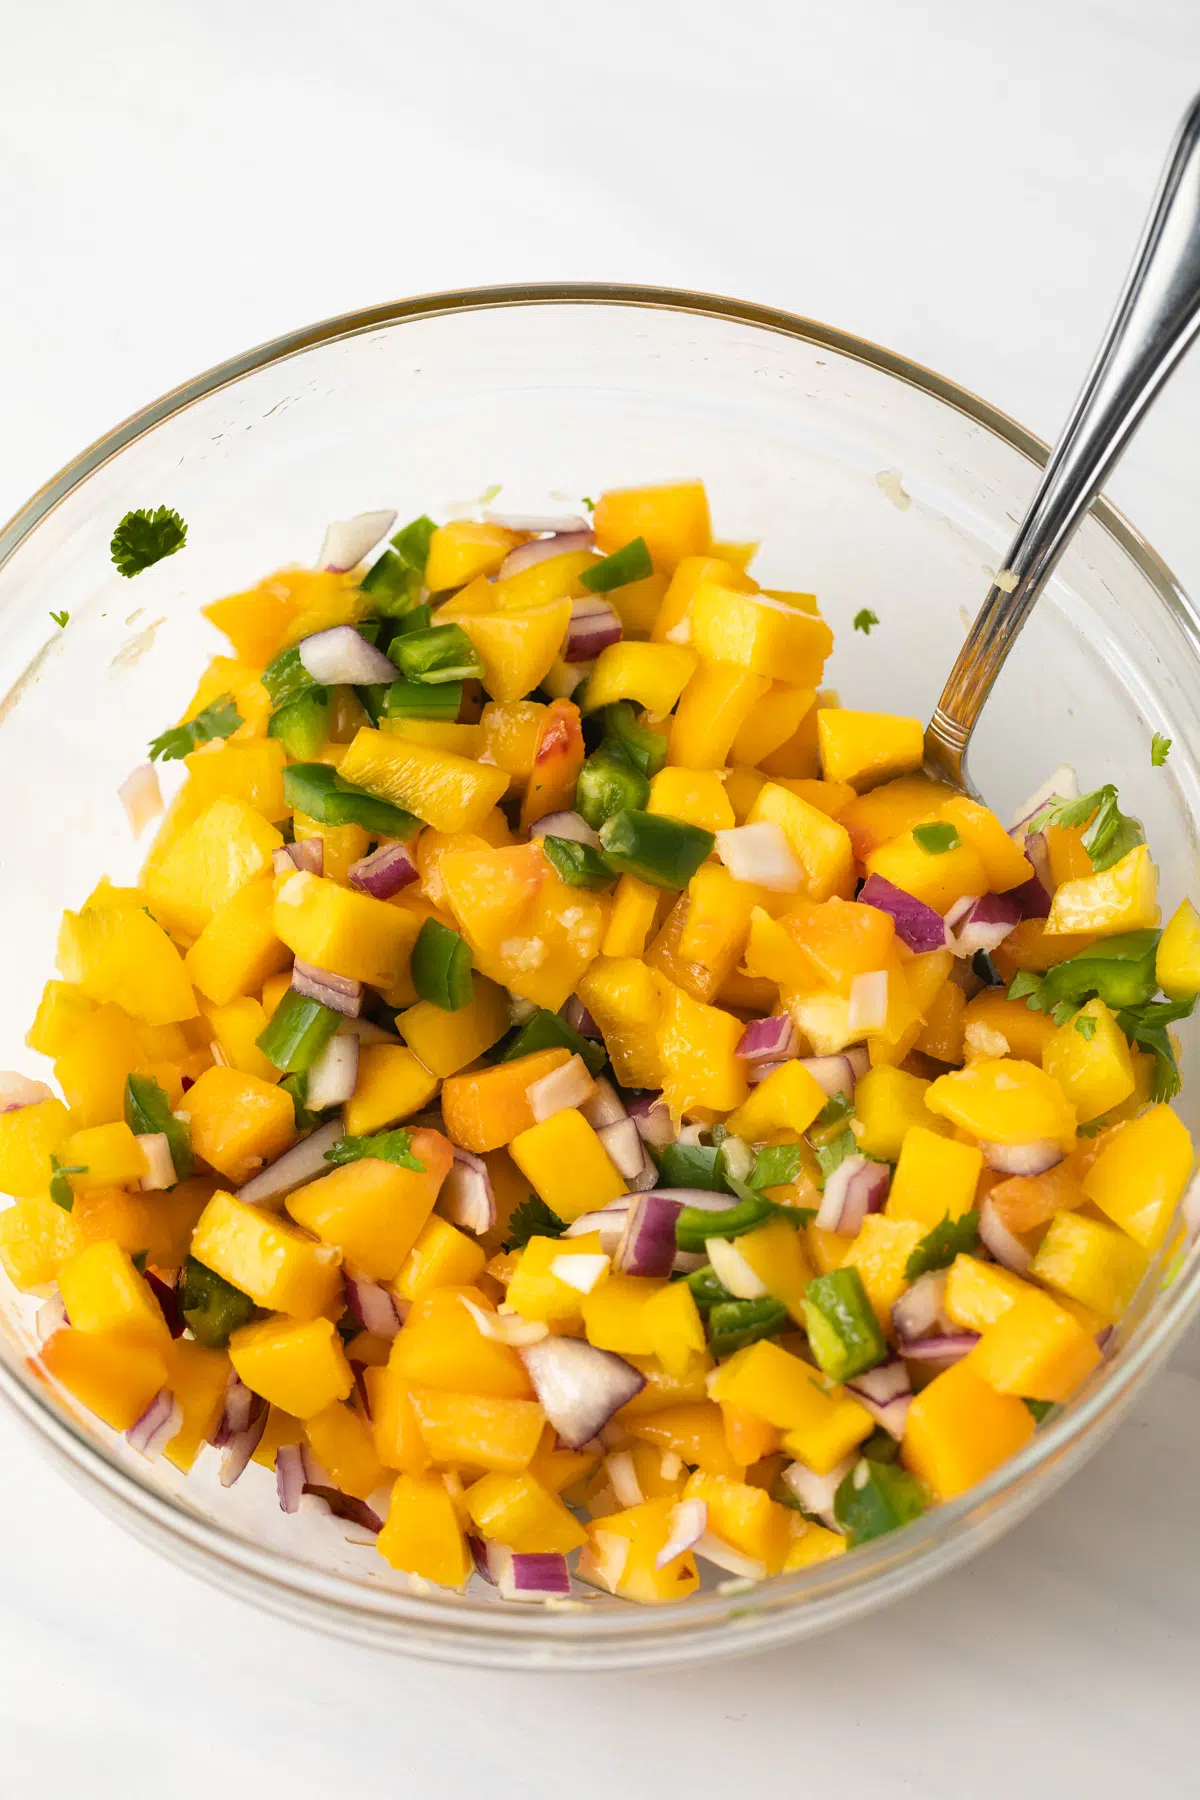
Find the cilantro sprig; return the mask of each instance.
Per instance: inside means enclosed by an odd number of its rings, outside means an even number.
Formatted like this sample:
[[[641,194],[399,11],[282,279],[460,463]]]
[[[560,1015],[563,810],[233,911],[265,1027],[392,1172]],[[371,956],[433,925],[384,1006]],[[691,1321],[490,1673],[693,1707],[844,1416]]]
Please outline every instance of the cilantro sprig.
[[[1070,801],[1054,800],[1049,802],[1026,824],[1028,834],[1040,832],[1051,824],[1067,828],[1078,828],[1091,823],[1082,841],[1095,871],[1101,872],[1111,867],[1132,850],[1145,842],[1144,830],[1139,820],[1121,812],[1116,785],[1106,784],[1100,788]]]
[[[913,1281],[927,1273],[949,1267],[960,1253],[969,1254],[977,1245],[979,1233],[979,1212],[972,1209],[954,1218],[948,1214],[919,1241],[908,1257],[905,1268],[906,1280]]]
[[[1151,1098],[1157,1103],[1164,1103],[1177,1096],[1182,1085],[1173,1044],[1167,1028],[1170,1024],[1190,1016],[1196,1006],[1196,998],[1185,1001],[1175,1002],[1150,1002],[1138,1007],[1127,1008],[1117,1012],[1117,1023],[1130,1041],[1142,1049],[1151,1052],[1156,1060]]]
[[[801,1163],[801,1150],[798,1144],[779,1144],[765,1147],[758,1152],[747,1183],[750,1188],[757,1190],[793,1183],[799,1174]]]
[[[879,617],[870,608],[863,608],[855,616],[853,620],[853,630],[862,631],[865,635],[869,635],[872,628],[880,623]]]
[[[412,1131],[407,1128],[401,1127],[365,1136],[347,1136],[337,1141],[325,1154],[325,1159],[337,1167],[367,1158],[387,1162],[420,1173],[424,1172],[425,1164],[411,1152]]]
[[[187,538],[187,525],[175,510],[160,505],[155,509],[136,509],[126,513],[115,529],[110,546],[112,560],[121,575],[131,578],[184,546]]]
[[[564,1234],[567,1222],[554,1213],[538,1195],[531,1193],[525,1201],[518,1204],[509,1219],[509,1233],[502,1249],[506,1252],[524,1248],[533,1236],[557,1238]]]
[[[231,693],[221,694],[191,719],[162,733],[151,742],[149,752],[151,761],[181,760],[204,742],[228,738],[244,722]]]
[[[825,1142],[814,1146],[814,1153],[822,1175],[822,1187],[837,1167],[848,1158],[857,1154],[857,1140],[848,1126],[838,1134]]]
[[[52,620],[60,629],[66,626],[70,618],[70,614],[68,610],[56,611],[51,610],[49,615]]]
[[[49,1159],[51,1170],[51,1177],[49,1185],[49,1195],[52,1201],[66,1212],[73,1211],[74,1195],[68,1178],[72,1175],[88,1173],[88,1165],[62,1165],[55,1155],[51,1154]]]
[[[1166,762],[1174,741],[1160,732],[1153,735],[1151,747],[1151,762],[1153,767],[1162,767]]]

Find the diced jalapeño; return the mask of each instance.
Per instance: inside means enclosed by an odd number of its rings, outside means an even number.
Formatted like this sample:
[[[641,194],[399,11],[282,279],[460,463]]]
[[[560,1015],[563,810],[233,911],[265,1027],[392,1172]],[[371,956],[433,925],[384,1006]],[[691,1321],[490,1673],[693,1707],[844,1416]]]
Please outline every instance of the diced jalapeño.
[[[806,1287],[802,1303],[810,1349],[822,1371],[839,1383],[845,1381],[883,1361],[889,1352],[857,1268],[843,1267],[815,1279]]]
[[[469,946],[460,934],[432,918],[426,918],[420,930],[411,954],[411,977],[418,996],[446,1011],[457,1011],[470,1003],[473,993],[472,959]]]
[[[291,808],[322,824],[332,825],[357,824],[373,836],[408,839],[418,830],[420,822],[410,813],[343,781],[329,764],[315,762],[293,764],[283,771],[285,801]]]
[[[790,1316],[785,1306],[769,1297],[751,1300],[735,1299],[713,1305],[706,1316],[709,1348],[715,1356],[722,1357],[732,1354],[754,1342],[790,1328]]]
[[[627,809],[613,815],[600,828],[601,846],[610,865],[621,874],[629,874],[650,884],[672,890],[682,890],[711,853],[715,842],[714,833],[687,822],[634,809]]]
[[[607,865],[600,853],[590,844],[547,834],[541,839],[544,853],[560,877],[567,885],[599,890],[611,887],[617,876]]]
[[[578,777],[575,798],[575,808],[593,829],[599,830],[609,818],[627,809],[644,807],[649,799],[650,788],[648,779],[619,744],[610,741],[603,744],[586,759]]]
[[[591,1074],[596,1075],[605,1065],[607,1054],[602,1042],[586,1039],[558,1015],[545,1009],[538,1009],[520,1027],[505,1048],[500,1061],[510,1061],[547,1049],[563,1047],[580,1056]]]
[[[292,988],[283,997],[266,1027],[256,1040],[258,1046],[275,1066],[288,1074],[302,1073],[308,1070],[336,1031],[341,1019],[341,1014]]]
[[[251,1298],[201,1262],[189,1255],[179,1277],[179,1304],[184,1321],[198,1340],[209,1348],[218,1349],[227,1347],[231,1333],[254,1318],[256,1307]]]
[[[902,1466],[860,1458],[838,1486],[834,1499],[834,1517],[852,1547],[893,1531],[919,1517],[926,1507],[924,1493],[916,1479]]]

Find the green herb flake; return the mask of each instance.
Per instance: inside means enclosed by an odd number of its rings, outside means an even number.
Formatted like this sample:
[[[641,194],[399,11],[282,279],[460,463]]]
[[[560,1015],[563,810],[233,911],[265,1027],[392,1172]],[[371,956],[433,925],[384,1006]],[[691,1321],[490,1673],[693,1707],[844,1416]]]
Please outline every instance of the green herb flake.
[[[1074,1018],[1074,1027],[1077,1033],[1089,1042],[1094,1036],[1097,1028],[1097,1019],[1093,1016],[1088,1016],[1081,1013]]]
[[[871,609],[863,608],[855,616],[853,622],[853,629],[869,635],[873,627],[880,623],[879,617]]]
[[[515,1208],[509,1220],[508,1237],[503,1246],[505,1252],[523,1249],[533,1236],[557,1238],[564,1234],[567,1222],[554,1213],[538,1195],[532,1193]]]
[[[49,1185],[49,1194],[52,1201],[66,1212],[73,1211],[74,1195],[68,1177],[88,1172],[88,1165],[62,1165],[52,1153],[50,1156],[51,1178]]]
[[[229,738],[243,722],[232,694],[226,693],[219,696],[192,718],[181,725],[170,728],[152,741],[149,748],[150,761],[180,760],[207,741]]]
[[[1155,733],[1152,739],[1151,750],[1151,762],[1153,767],[1162,767],[1166,762],[1174,741],[1161,733]]]
[[[1051,823],[1067,828],[1078,828],[1090,824],[1083,841],[1095,871],[1101,872],[1111,867],[1132,850],[1146,842],[1140,821],[1121,812],[1116,786],[1107,784],[1074,800],[1048,803],[1027,825],[1028,832],[1038,832]]]
[[[160,505],[154,510],[138,509],[127,512],[115,529],[110,546],[112,560],[121,575],[129,579],[182,548],[187,540],[187,525],[175,510]]]
[[[855,1109],[853,1101],[845,1091],[839,1091],[824,1106],[814,1122],[814,1127],[829,1128],[854,1116]]]
[[[908,1281],[914,1281],[924,1274],[949,1267],[959,1254],[968,1254],[976,1248],[979,1235],[979,1212],[972,1209],[954,1218],[947,1215],[921,1239],[910,1254],[905,1267],[905,1276]]]
[[[915,841],[927,855],[942,855],[960,846],[962,840],[956,828],[951,823],[943,821],[914,826],[912,834]]]
[[[595,500],[588,496],[581,497],[581,503],[589,513],[594,513],[596,503]]]
[[[837,1167],[849,1157],[857,1154],[857,1142],[852,1131],[847,1127],[835,1137],[828,1141],[815,1147],[814,1153],[822,1174],[822,1185]]]
[[[764,1147],[758,1153],[747,1184],[754,1189],[762,1189],[794,1183],[799,1173],[801,1162],[801,1151],[798,1144],[782,1144]]]
[[[60,628],[65,628],[69,620],[70,616],[68,611],[64,610],[59,612],[51,611],[49,615],[55,624]]]
[[[1039,1003],[1042,984],[1042,980],[1035,972],[1027,970],[1017,970],[1007,991],[1007,998],[1011,1000],[1025,1000],[1028,1008],[1037,1011],[1042,1010]]]
[[[424,1172],[425,1165],[411,1151],[411,1129],[402,1127],[366,1136],[343,1137],[325,1152],[325,1160],[337,1166],[368,1158],[384,1161],[420,1173]]]
[[[1151,1096],[1155,1103],[1167,1103],[1180,1092],[1181,1081],[1173,1044],[1167,1026],[1189,1016],[1197,1005],[1194,996],[1191,1000],[1178,1002],[1154,1002],[1117,1011],[1117,1023],[1131,1042],[1155,1056],[1155,1070]]]

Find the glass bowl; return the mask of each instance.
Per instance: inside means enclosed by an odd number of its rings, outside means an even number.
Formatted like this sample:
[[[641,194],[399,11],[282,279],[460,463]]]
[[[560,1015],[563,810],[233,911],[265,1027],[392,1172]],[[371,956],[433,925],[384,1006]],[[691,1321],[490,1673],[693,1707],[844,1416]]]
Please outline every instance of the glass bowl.
[[[0,933],[7,947],[0,1064],[38,1073],[22,1039],[54,960],[57,919],[105,873],[128,881],[139,863],[116,788],[191,694],[201,662],[219,646],[199,607],[281,565],[315,558],[327,520],[382,506],[445,517],[492,499],[515,511],[571,510],[606,486],[702,475],[721,536],[763,540],[759,580],[816,591],[838,638],[830,677],[855,704],[926,716],[1034,485],[1045,447],[994,409],[932,373],[844,333],[765,308],[661,289],[582,286],[497,289],[433,296],[338,318],[246,353],[145,408],[53,478],[0,535],[0,728],[6,778],[0,791]],[[847,1557],[743,1591],[709,1590],[681,1604],[646,1610],[596,1594],[563,1609],[501,1605],[487,1588],[457,1596],[411,1583],[324,1521],[280,1515],[269,1476],[253,1467],[235,1489],[221,1492],[208,1455],[189,1479],[140,1459],[48,1383],[37,1362],[30,1298],[0,1294],[0,1391],[68,1477],[135,1533],[232,1592],[330,1633],[450,1662],[517,1668],[608,1669],[685,1663],[794,1640],[852,1618],[947,1570],[1010,1527],[1096,1449],[1197,1310],[1200,1264],[1193,1252],[1167,1282],[1153,1270],[1092,1384],[1018,1456],[971,1493]],[[1075,539],[1008,664],[975,738],[973,779],[1003,813],[1064,759],[1076,763],[1087,786],[1119,780],[1125,804],[1144,819],[1170,909],[1195,877],[1200,785],[1200,630],[1169,571],[1108,503],[1100,502]],[[174,505],[189,523],[187,548],[128,583],[109,562],[109,536],[127,508]],[[1156,729],[1175,741],[1169,765],[1152,770],[1147,747]],[[864,605],[880,617],[869,638],[850,629]],[[1195,1130],[1198,1098],[1185,1087],[1180,1109]]]

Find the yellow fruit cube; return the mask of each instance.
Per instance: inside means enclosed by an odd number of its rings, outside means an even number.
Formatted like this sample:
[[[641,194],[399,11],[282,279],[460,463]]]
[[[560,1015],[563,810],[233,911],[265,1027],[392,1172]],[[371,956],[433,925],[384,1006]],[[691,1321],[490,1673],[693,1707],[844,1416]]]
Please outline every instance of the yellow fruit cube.
[[[768,690],[754,704],[735,736],[727,759],[748,769],[756,769],[760,763],[794,737],[802,722],[815,706],[816,689],[792,685],[786,681],[773,680]]]
[[[284,843],[280,832],[241,800],[225,797],[215,800],[180,836],[163,858],[147,868],[144,884],[152,914],[174,934],[194,942],[212,918],[246,883],[270,871],[273,851]]]
[[[646,811],[685,821],[714,832],[733,828],[735,822],[732,808],[725,793],[723,779],[712,769],[666,767],[653,777]]]
[[[690,607],[691,646],[705,661],[738,664],[755,673],[805,688],[817,688],[834,640],[831,630],[823,619],[765,594],[750,594],[704,581],[697,590]]]
[[[805,1319],[802,1303],[805,1289],[815,1273],[806,1253],[804,1234],[784,1218],[778,1218],[735,1240],[735,1247],[759,1277],[770,1296],[786,1306],[797,1324],[803,1326]],[[768,1196],[777,1199],[789,1189],[768,1190]],[[674,1283],[673,1288],[686,1287],[686,1283]]]
[[[670,762],[678,767],[699,770],[718,770],[728,761],[733,742],[770,688],[770,680],[732,663],[702,662],[689,680],[679,700],[671,727],[669,746]]]
[[[230,1182],[239,1186],[288,1148],[295,1138],[295,1114],[290,1094],[272,1083],[234,1068],[215,1066],[202,1073],[186,1096],[193,1150]]]
[[[86,1333],[120,1334],[163,1349],[170,1341],[170,1335],[162,1310],[144,1278],[135,1270],[129,1255],[109,1239],[88,1245],[63,1265],[59,1272],[59,1290],[73,1329]]]
[[[1003,1267],[966,1254],[959,1254],[948,1271],[943,1304],[947,1316],[959,1330],[981,1333],[1000,1319],[1016,1300],[1034,1290],[1030,1284]]]
[[[285,817],[288,809],[283,795],[283,771],[287,758],[282,742],[266,737],[257,740],[212,742],[184,758],[189,777],[185,791],[196,816],[219,797],[240,800],[272,824]]]
[[[790,1060],[782,1064],[750,1091],[749,1096],[727,1121],[729,1131],[755,1144],[762,1143],[776,1132],[794,1133],[798,1138],[806,1131],[826,1105],[828,1095],[800,1060]]]
[[[441,1476],[433,1474],[400,1474],[393,1488],[388,1516],[376,1543],[380,1554],[393,1567],[449,1588],[462,1587],[471,1572],[472,1562],[455,1506]]]
[[[631,699],[656,718],[664,717],[672,711],[697,667],[698,659],[693,650],[674,644],[659,644],[624,640],[603,649],[588,680],[583,703],[585,710],[592,711],[621,699]]]
[[[285,1220],[246,1203],[225,1192],[215,1193],[197,1222],[191,1245],[191,1255],[252,1298],[259,1306],[303,1320],[327,1311],[341,1292],[340,1256],[322,1244],[316,1243]]]
[[[59,1156],[61,1164],[77,1171],[70,1176],[70,1183],[75,1193],[112,1186],[118,1187],[138,1182],[147,1172],[147,1163],[139,1140],[124,1121],[88,1128],[74,1133],[66,1139]]]
[[[50,1376],[114,1430],[125,1431],[135,1423],[164,1384],[168,1372],[164,1347],[121,1332],[89,1333],[73,1329],[59,1329],[42,1345],[40,1360]]]
[[[710,582],[747,592],[757,592],[757,583],[744,572],[725,559],[709,555],[692,555],[682,558],[672,575],[650,633],[653,641],[661,643],[687,642],[691,637],[690,612],[692,602],[701,585]]]
[[[45,1193],[50,1177],[50,1155],[57,1155],[70,1133],[70,1118],[61,1100],[52,1099],[0,1113],[0,1190],[19,1198]]]
[[[988,893],[1002,893],[1023,885],[1030,877],[1030,865],[1021,846],[1013,840],[997,816],[986,807],[963,796],[956,796],[942,804],[940,818],[955,826],[964,842],[976,853],[984,867]]]
[[[64,913],[57,948],[58,968],[68,981],[79,986],[92,1001],[116,1003],[127,1013],[154,1026],[196,1017],[196,1006],[192,986],[179,952],[161,927],[137,904],[87,908],[79,914]]]
[[[281,1073],[259,1047],[257,1041],[267,1025],[267,1014],[260,1001],[247,995],[220,1006],[205,1002],[201,1009],[212,1031],[212,1040],[227,1065],[238,1071],[250,1074],[267,1083],[276,1083]]]
[[[925,1222],[908,1218],[892,1218],[877,1214],[868,1214],[843,1259],[842,1266],[857,1269],[881,1327],[887,1337],[892,1335],[891,1315],[893,1307],[908,1284],[906,1264],[927,1229]]]
[[[781,1573],[793,1573],[816,1563],[847,1553],[847,1540],[841,1533],[795,1515],[791,1527],[791,1534]]]
[[[920,719],[886,713],[872,713],[840,708],[820,708],[817,713],[818,741],[824,778],[866,788],[920,769],[924,758],[924,726]]]
[[[855,1133],[861,1153],[887,1161],[898,1161],[907,1132],[915,1126],[937,1130],[939,1125],[925,1103],[932,1083],[898,1068],[879,1066],[871,1069],[857,1084],[855,1090]]]
[[[277,937],[274,927],[274,885],[268,878],[248,882],[215,912],[183,960],[187,975],[204,996],[219,1007],[261,988],[269,977],[289,966],[291,959],[287,946]]]
[[[868,874],[876,874],[943,914],[965,895],[979,895],[987,891],[987,873],[977,852],[963,838],[947,849],[927,849],[913,831],[909,830],[871,850],[864,860]]]
[[[252,1391],[297,1418],[307,1420],[350,1394],[354,1378],[332,1320],[318,1316],[303,1320],[274,1316],[245,1325],[232,1334],[229,1344],[229,1357],[240,1379]]]
[[[604,958],[636,958],[642,956],[655,919],[663,891],[626,873],[620,877],[613,895],[613,902],[601,948]]]
[[[506,603],[504,611],[467,611],[460,596],[439,611],[439,622],[458,621],[484,662],[483,682],[492,698],[503,703],[518,701],[546,680],[559,654],[570,623],[571,603],[566,598],[516,611]],[[440,825],[440,820],[430,818],[428,822]]]
[[[1160,987],[1170,1001],[1187,1001],[1200,992],[1200,915],[1190,900],[1184,899],[1163,931],[1156,951],[1156,976]]]
[[[409,1318],[393,1342],[388,1366],[406,1386],[515,1399],[530,1399],[533,1389],[520,1357],[509,1347],[483,1335],[459,1298],[464,1293],[486,1311],[491,1304],[479,1290],[437,1288],[412,1307]]]
[[[168,1461],[185,1473],[190,1470],[205,1443],[211,1441],[221,1416],[233,1365],[224,1351],[211,1349],[190,1338],[179,1338],[166,1349],[166,1383],[182,1414],[178,1430],[165,1447],[164,1453]]]
[[[81,1024],[95,1011],[95,1004],[77,984],[50,979],[45,985],[35,1018],[25,1040],[29,1048],[55,1059],[67,1048]]]
[[[332,972],[385,990],[395,987],[407,972],[410,954],[421,924],[416,914],[300,870],[279,883],[274,906],[274,930],[296,957]]]
[[[779,1573],[792,1535],[789,1511],[771,1499],[763,1489],[724,1475],[697,1470],[689,1477],[684,1491],[685,1498],[702,1500],[708,1508],[708,1530],[721,1541],[762,1565],[767,1574]]]
[[[17,1289],[35,1292],[48,1288],[55,1280],[62,1264],[82,1247],[84,1240],[76,1218],[40,1193],[17,1201],[0,1212],[0,1266]]]
[[[304,1429],[307,1440],[316,1458],[329,1473],[333,1485],[343,1492],[364,1500],[384,1481],[384,1470],[375,1450],[370,1426],[361,1416],[339,1401],[335,1401],[307,1419]]]
[[[517,547],[522,540],[519,534],[497,525],[456,520],[437,528],[430,538],[424,583],[434,593],[464,585],[478,576],[495,574],[511,550]]]
[[[1102,1000],[1096,997],[1055,1031],[1043,1050],[1043,1068],[1057,1081],[1083,1124],[1125,1101],[1135,1090],[1135,1075],[1131,1048],[1115,1017]]]
[[[467,1490],[464,1505],[483,1539],[505,1544],[518,1553],[568,1553],[585,1543],[587,1534],[565,1505],[530,1472],[507,1475],[496,1472],[485,1475]]]
[[[700,1107],[724,1114],[741,1105],[749,1091],[743,1065],[735,1054],[744,1029],[740,1020],[719,1008],[701,1003],[671,983],[665,982],[655,1044],[663,1072],[663,1098],[676,1119]]]
[[[582,1316],[583,1292],[553,1273],[553,1264],[563,1257],[602,1255],[599,1233],[588,1233],[569,1239],[532,1236],[520,1253],[516,1270],[508,1284],[506,1298],[509,1305],[525,1319],[557,1323],[579,1320]]]
[[[1148,1270],[1149,1258],[1146,1250],[1113,1226],[1074,1211],[1057,1212],[1032,1262],[1030,1274],[1110,1323],[1118,1322]]]
[[[363,1374],[370,1409],[373,1441],[377,1456],[385,1468],[418,1474],[428,1470],[431,1460],[412,1406],[409,1383],[391,1364],[383,1367],[368,1367]]]
[[[670,1376],[683,1377],[697,1358],[704,1355],[706,1348],[704,1325],[688,1285],[683,1280],[667,1284],[644,1303],[642,1323],[653,1345],[653,1352]]]
[[[1161,1244],[1193,1171],[1194,1151],[1188,1130],[1168,1105],[1157,1105],[1137,1119],[1127,1122],[1105,1143],[1082,1182],[1087,1198],[1142,1247],[1153,1252]]]
[[[524,1399],[471,1394],[414,1386],[409,1393],[424,1443],[436,1466],[480,1468],[515,1475],[528,1468],[546,1425],[545,1414],[538,1403]]]
[[[402,1298],[415,1302],[437,1286],[472,1286],[484,1270],[487,1260],[486,1252],[479,1243],[438,1215],[432,1214],[422,1227],[397,1276],[396,1289]]]
[[[1137,846],[1110,868],[1066,882],[1055,891],[1046,927],[1047,934],[1087,933],[1104,936],[1153,927],[1158,923],[1157,872],[1146,845]]]
[[[293,1219],[325,1244],[337,1247],[353,1270],[376,1282],[396,1279],[433,1208],[440,1187],[453,1160],[450,1142],[434,1130],[417,1130],[411,1136],[411,1153],[424,1167],[419,1171],[369,1157],[334,1168],[333,1172],[293,1192],[284,1203]]]
[[[874,1430],[874,1419],[860,1403],[812,1367],[766,1339],[735,1354],[723,1364],[711,1387],[712,1395],[723,1404],[732,1404],[782,1430],[784,1449],[817,1472],[827,1473]]]
[[[835,895],[848,900],[852,897],[856,883],[854,854],[849,835],[839,822],[777,782],[770,782],[759,791],[747,816],[748,825],[769,820],[781,828],[803,871],[802,896],[815,901],[827,900]]]
[[[594,961],[578,982],[576,991],[600,1029],[618,1082],[627,1087],[660,1088],[664,1077],[657,1036],[663,1001],[658,977],[635,955],[615,957],[603,956]]]
[[[339,767],[342,778],[409,811],[439,831],[475,831],[508,788],[506,772],[455,754],[364,727],[357,733]]]
[[[639,536],[646,542],[655,570],[670,574],[685,557],[705,556],[711,545],[711,529],[708,502],[702,481],[689,481],[677,483],[608,490],[599,497],[592,518],[597,547],[607,556]]]
[[[416,1057],[436,1077],[442,1079],[453,1075],[477,1060],[505,1034],[510,1024],[507,998],[502,987],[476,974],[472,1000],[458,1011],[450,1012],[429,1002],[421,1002],[405,1011],[397,1020],[397,1028]]]
[[[1008,1058],[982,1058],[965,1069],[950,1072],[934,1081],[925,1098],[930,1110],[981,1141],[1009,1144],[1051,1139],[1070,1149],[1075,1141],[1076,1112],[1057,1081],[1051,1075],[1027,1062]]]
[[[613,1275],[581,1300],[581,1311],[588,1340],[597,1347],[628,1356],[650,1356],[654,1354],[653,1319],[647,1320],[648,1304],[661,1290],[664,1284],[650,1278]]]
[[[690,1467],[733,1478],[740,1478],[744,1472],[743,1466],[735,1462],[728,1447],[723,1414],[719,1406],[707,1400],[672,1406],[659,1411],[621,1415],[621,1421],[635,1438],[655,1446],[662,1452],[674,1452]]]
[[[984,1156],[977,1147],[952,1140],[918,1125],[911,1128],[904,1138],[886,1205],[885,1214],[893,1220],[915,1220],[928,1230],[945,1217],[955,1218],[973,1208]]]
[[[902,1447],[903,1463],[943,1502],[967,1491],[1025,1445],[1035,1430],[1034,1419],[1019,1397],[1007,1392],[997,1392],[972,1365],[974,1354],[941,1373],[913,1399],[908,1410]]]
[[[1044,1293],[1032,1291],[1019,1297],[994,1325],[988,1327],[967,1359],[975,1373],[1001,1393],[1048,1401],[1065,1401],[1099,1363],[1101,1355],[1094,1335],[1069,1312]]]
[[[438,1080],[409,1049],[401,1045],[378,1043],[361,1047],[355,1093],[345,1108],[346,1135],[368,1135],[407,1119],[427,1105],[437,1091]],[[456,1017],[442,1012],[443,1019]]]
[[[509,1145],[510,1156],[553,1212],[568,1222],[584,1213],[602,1207],[626,1192],[625,1181],[616,1169],[595,1131],[576,1109],[567,1108],[516,1136]]]

